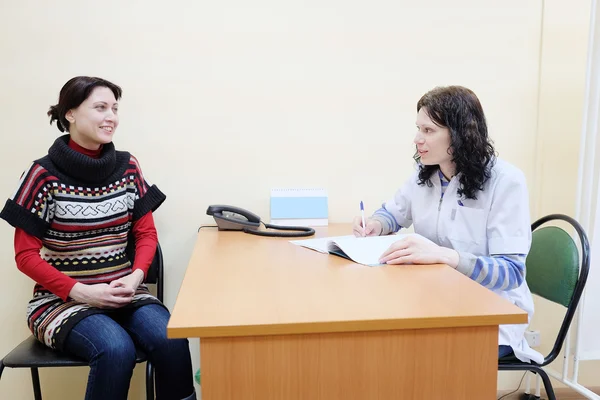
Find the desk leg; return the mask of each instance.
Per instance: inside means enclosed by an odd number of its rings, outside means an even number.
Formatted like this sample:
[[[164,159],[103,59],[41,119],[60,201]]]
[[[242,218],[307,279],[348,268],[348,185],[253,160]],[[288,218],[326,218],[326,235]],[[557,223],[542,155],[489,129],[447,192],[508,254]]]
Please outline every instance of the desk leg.
[[[202,400],[281,400],[309,399],[314,400],[403,399],[494,399],[496,395],[497,372],[498,326],[363,332],[286,335],[251,337],[201,338]]]

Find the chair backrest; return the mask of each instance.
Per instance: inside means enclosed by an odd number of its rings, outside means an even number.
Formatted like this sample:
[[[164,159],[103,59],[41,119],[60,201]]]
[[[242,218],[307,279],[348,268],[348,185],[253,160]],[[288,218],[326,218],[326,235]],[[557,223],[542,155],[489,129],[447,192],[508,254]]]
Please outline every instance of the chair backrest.
[[[527,281],[532,292],[546,299],[568,308],[579,277],[579,252],[575,243],[569,234],[559,227],[553,226],[538,228],[532,234],[532,245],[526,261]]]
[[[545,359],[543,366],[554,360],[560,351],[583,291],[588,276],[590,259],[588,237],[579,223],[570,217],[560,214],[552,214],[538,220],[532,224],[532,245],[526,260],[526,280],[531,292],[553,302],[568,307],[552,351]],[[562,220],[573,226],[579,238],[581,249],[581,260],[577,245],[569,234],[559,227],[553,226],[540,227],[541,225],[553,220]]]
[[[163,256],[160,244],[158,242],[153,261],[149,268],[145,282],[145,283],[156,284],[157,288],[157,298],[163,303],[164,279],[164,271]],[[127,255],[131,263],[133,264],[135,257],[135,240],[131,234],[128,240],[128,244],[126,250]]]

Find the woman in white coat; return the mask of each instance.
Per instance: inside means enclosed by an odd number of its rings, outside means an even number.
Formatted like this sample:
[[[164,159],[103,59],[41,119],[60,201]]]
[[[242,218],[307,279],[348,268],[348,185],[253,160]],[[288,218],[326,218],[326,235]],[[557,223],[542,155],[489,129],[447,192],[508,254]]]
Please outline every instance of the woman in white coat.
[[[533,314],[533,301],[525,279],[525,261],[531,242],[529,200],[525,177],[518,168],[497,158],[488,134],[484,112],[476,95],[469,89],[458,86],[436,88],[425,94],[417,103],[416,135],[415,140],[417,169],[395,195],[370,217],[363,227],[361,218],[355,218],[353,229],[355,236],[386,235],[413,225],[415,232],[427,238],[409,237],[395,242],[381,257],[380,262],[390,264],[422,264],[445,263],[510,301],[528,313],[530,320]],[[516,325],[501,325],[499,335],[499,358],[513,352],[520,360],[542,362],[543,356],[530,348],[524,338],[526,324]]]

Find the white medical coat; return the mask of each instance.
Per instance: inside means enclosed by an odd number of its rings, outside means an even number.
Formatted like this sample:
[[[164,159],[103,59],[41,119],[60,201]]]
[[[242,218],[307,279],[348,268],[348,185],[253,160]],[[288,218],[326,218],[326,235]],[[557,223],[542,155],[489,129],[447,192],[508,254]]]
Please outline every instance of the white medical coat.
[[[458,195],[459,183],[459,174],[451,179],[441,199],[441,182],[437,172],[431,175],[432,187],[417,184],[417,172],[415,172],[396,194],[394,198],[386,203],[385,207],[395,218],[399,225],[406,228],[414,224],[414,231],[441,246],[472,254],[476,256],[489,256],[505,254],[527,254],[531,244],[531,234],[528,192],[524,175],[519,169],[500,159],[495,159],[490,178],[484,185],[484,189],[476,193],[477,199],[468,199]],[[523,335],[528,324],[517,325],[500,325],[499,334],[499,344],[511,346],[517,358],[526,362],[532,360],[538,363],[543,362],[543,356],[529,347]],[[515,289],[495,292],[528,313],[530,321],[534,311],[532,296],[525,280]]]

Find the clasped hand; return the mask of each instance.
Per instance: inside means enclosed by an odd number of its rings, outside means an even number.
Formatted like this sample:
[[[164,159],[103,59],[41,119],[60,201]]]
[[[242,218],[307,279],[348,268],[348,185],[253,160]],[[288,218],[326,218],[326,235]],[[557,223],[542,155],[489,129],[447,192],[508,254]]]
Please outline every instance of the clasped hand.
[[[108,284],[105,283],[88,285],[80,283],[76,283],[68,296],[79,302],[88,304],[94,307],[103,308],[119,308],[131,303],[135,294],[137,288],[141,283],[144,276],[142,270],[135,270],[130,274],[115,280]]]

